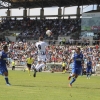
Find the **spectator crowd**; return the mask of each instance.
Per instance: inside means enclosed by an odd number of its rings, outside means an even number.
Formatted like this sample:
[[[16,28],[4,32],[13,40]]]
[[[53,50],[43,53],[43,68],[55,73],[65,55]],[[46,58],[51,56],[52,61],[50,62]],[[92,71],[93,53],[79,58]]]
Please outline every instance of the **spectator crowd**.
[[[18,38],[19,41],[14,43],[15,42],[8,42],[10,43],[5,42],[1,42],[0,45],[0,50],[2,50],[2,46],[5,44],[7,44],[9,47],[9,54],[8,52],[9,59],[15,60],[21,64],[23,64],[26,62],[26,58],[31,54],[36,61],[37,57],[37,50],[35,46],[35,43],[30,42],[26,42],[25,39],[27,38],[36,40],[41,36],[45,38],[46,39],[48,38],[45,34],[48,29],[52,31],[52,33],[53,43],[50,43],[50,41],[48,41],[49,45],[46,49],[47,49],[46,56],[47,54],[47,62],[50,63],[54,62],[55,63],[59,63],[66,62],[68,65],[69,60],[74,52],[75,52],[75,48],[78,47],[76,46],[82,44],[81,49],[81,51],[84,55],[84,60],[86,64],[88,57],[92,57],[91,58],[93,65],[93,67],[97,66],[100,62],[100,53],[99,46],[94,43],[94,46],[89,46],[90,42],[89,43],[89,39],[85,40],[78,40],[78,43],[75,42],[73,38],[70,38],[67,42],[65,38],[63,40],[59,40],[59,43],[57,44],[55,44],[55,40],[54,37],[63,36],[67,36],[72,33],[77,32],[81,26],[81,19],[46,19],[42,20],[26,18],[18,20],[16,18],[14,19],[3,19],[1,24],[0,22],[0,32],[2,32],[6,30],[16,31],[20,31],[20,35],[19,33]],[[25,40],[21,42],[20,41],[20,40]],[[85,63],[84,66],[85,67],[86,67]]]
[[[48,30],[48,29],[52,31],[53,35],[53,37],[57,37],[56,38],[60,35],[60,36],[64,35],[62,36],[67,36],[72,33],[77,32],[81,25],[81,19],[46,19],[42,20],[36,19],[25,18],[18,20],[16,18],[14,19],[3,19],[0,25],[0,31],[2,32],[6,30],[15,31],[20,31],[19,38],[31,38],[38,39],[39,36],[43,36],[44,38],[48,38],[45,34],[46,30]]]
[[[8,57],[13,60],[14,60],[14,59],[22,64],[26,62],[27,56],[28,58],[31,54],[35,60],[36,62],[37,60],[37,50],[35,46],[35,43],[27,42],[13,42],[8,44],[9,48]],[[51,45],[53,44],[50,45],[46,48],[47,52],[46,51],[47,59],[47,63],[61,63],[66,62],[68,65],[69,60],[74,52],[75,52],[75,50],[77,46],[78,45]],[[80,46],[81,48],[81,52],[82,52],[84,56],[84,60],[85,62],[84,67],[86,67],[86,65],[85,65],[87,61],[88,57],[90,57],[92,61],[94,69],[95,69],[95,65],[96,67],[99,63],[100,65],[100,49],[98,45],[94,45],[96,46]],[[2,42],[1,44],[0,42],[0,50],[2,50],[2,46],[5,44],[7,44],[6,42]]]

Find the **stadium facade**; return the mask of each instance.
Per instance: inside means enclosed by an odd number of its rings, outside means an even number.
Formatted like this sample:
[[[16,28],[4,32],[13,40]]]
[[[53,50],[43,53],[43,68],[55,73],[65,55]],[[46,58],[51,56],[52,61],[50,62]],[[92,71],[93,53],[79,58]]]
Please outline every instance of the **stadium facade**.
[[[83,6],[86,5],[97,5],[97,10],[94,12],[99,12],[100,10],[100,5],[99,7],[100,1],[100,0],[86,0],[88,1],[84,0],[69,0],[71,1],[67,0],[1,0],[0,3],[0,9],[7,9],[7,16],[1,16],[1,20],[2,20],[6,18],[16,18],[17,21],[17,18],[33,18],[46,19],[46,17],[58,17],[58,19],[62,19],[63,18],[64,20],[64,17],[68,17],[68,19],[72,16],[74,16],[79,19],[82,16],[80,12],[81,11],[80,6],[82,6],[82,10],[83,10]],[[49,7],[55,7],[53,6],[58,7],[59,7],[58,10],[58,15],[44,15],[44,8]],[[41,8],[40,11],[40,15],[36,16],[32,15],[34,16],[28,16],[27,13],[27,8],[31,9],[32,8]],[[11,9],[15,9],[13,8],[24,8],[23,12],[23,16],[11,16]],[[77,6],[77,10],[76,14],[72,14],[66,15],[64,13],[64,9],[68,7],[72,7],[73,6]],[[78,33],[80,33],[81,29],[78,29]],[[60,7],[63,7],[63,15],[62,12],[62,8]]]
[[[40,19],[42,19],[48,17],[58,17],[60,20],[63,16],[63,18],[66,16],[68,17],[73,16],[77,16],[77,18],[80,18],[81,14],[80,13],[80,6],[87,5],[97,5],[97,10],[100,10],[99,3],[100,5],[100,0],[69,0],[71,1],[67,0],[1,0],[0,3],[0,9],[8,9],[7,12],[7,17],[14,17],[12,16],[11,15],[11,10],[9,9],[20,8],[18,9],[23,8],[24,8],[23,13],[24,18],[25,17],[28,16],[27,13],[27,8],[31,9],[32,8],[41,8],[40,11],[40,16],[29,16],[32,17],[40,17]],[[61,7],[71,7],[73,6],[77,6],[77,13],[75,14],[69,15],[64,15],[64,11],[62,16],[62,11]],[[44,8],[47,7],[59,7],[58,10],[58,15],[54,15],[52,16],[50,15],[46,16],[48,15],[44,15]],[[21,17],[22,17],[22,16],[18,16]]]

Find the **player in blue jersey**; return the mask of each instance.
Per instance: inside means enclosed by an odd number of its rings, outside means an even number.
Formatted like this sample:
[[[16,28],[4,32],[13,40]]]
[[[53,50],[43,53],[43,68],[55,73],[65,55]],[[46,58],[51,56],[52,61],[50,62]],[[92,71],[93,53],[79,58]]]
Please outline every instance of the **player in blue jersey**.
[[[79,47],[77,47],[74,54],[72,56],[70,60],[69,64],[73,62],[72,70],[72,74],[70,74],[70,76],[68,78],[69,81],[71,78],[72,77],[73,77],[71,81],[69,84],[69,87],[72,87],[72,84],[76,81],[77,77],[81,74],[82,70],[83,56],[83,55]]]
[[[8,46],[6,45],[4,46],[3,47],[3,51],[0,52],[0,74],[4,76],[5,78],[6,83],[7,85],[11,85],[9,82],[8,78],[8,74],[7,65],[8,65],[7,58]]]
[[[87,79],[91,79],[90,78],[92,71],[92,62],[90,57],[88,57],[87,66],[86,70],[87,78]]]

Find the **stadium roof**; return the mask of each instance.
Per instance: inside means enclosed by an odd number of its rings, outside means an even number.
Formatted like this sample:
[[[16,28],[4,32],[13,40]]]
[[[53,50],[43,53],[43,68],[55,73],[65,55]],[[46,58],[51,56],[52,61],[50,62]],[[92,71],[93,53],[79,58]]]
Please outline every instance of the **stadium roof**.
[[[0,0],[0,9],[9,8],[7,7],[12,8],[21,8],[19,7],[28,8],[38,8],[42,7],[40,8],[47,7],[52,7],[57,6],[55,7],[60,7],[67,6],[65,7],[76,6],[87,5],[96,4],[100,4],[100,0]]]

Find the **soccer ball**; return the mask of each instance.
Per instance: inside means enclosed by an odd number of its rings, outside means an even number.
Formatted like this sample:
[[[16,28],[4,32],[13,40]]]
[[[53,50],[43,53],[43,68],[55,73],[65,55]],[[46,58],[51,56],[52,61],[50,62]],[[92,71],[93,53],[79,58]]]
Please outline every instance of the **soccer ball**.
[[[46,33],[46,35],[51,36],[52,32],[49,30],[47,30]]]

